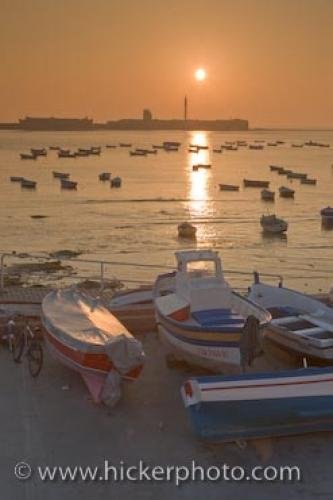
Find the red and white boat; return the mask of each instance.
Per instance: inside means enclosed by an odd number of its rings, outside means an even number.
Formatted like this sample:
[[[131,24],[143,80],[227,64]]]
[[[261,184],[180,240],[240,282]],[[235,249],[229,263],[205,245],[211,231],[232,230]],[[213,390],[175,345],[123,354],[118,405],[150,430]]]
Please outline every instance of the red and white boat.
[[[96,300],[73,288],[50,292],[42,301],[42,320],[45,331],[45,339],[51,354],[63,364],[79,372],[82,376],[95,402],[110,400],[109,396],[105,397],[111,386],[115,387],[115,382],[122,379],[133,380],[138,377],[143,367],[144,355],[141,343],[131,335],[118,319]]]

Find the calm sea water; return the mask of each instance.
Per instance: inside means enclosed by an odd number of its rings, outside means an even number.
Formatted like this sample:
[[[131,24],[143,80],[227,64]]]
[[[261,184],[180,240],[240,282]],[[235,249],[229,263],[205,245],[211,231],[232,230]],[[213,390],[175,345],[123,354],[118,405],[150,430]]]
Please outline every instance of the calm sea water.
[[[174,265],[174,251],[192,246],[177,239],[177,224],[189,219],[198,227],[196,247],[219,249],[225,269],[278,273],[284,276],[287,284],[302,290],[326,289],[333,283],[333,231],[322,229],[319,212],[322,207],[333,204],[333,132],[271,132],[261,131],[230,133],[184,132],[82,132],[65,133],[0,131],[0,224],[1,238],[0,251],[35,252],[51,252],[64,249],[83,251],[83,257],[118,261],[170,265]],[[56,145],[72,149],[82,147],[131,142],[134,147],[150,147],[166,140],[180,141],[182,146],[179,152],[159,151],[157,155],[142,157],[130,157],[126,148],[104,149],[101,155],[72,159],[58,159],[56,151],[49,151],[47,157],[32,161],[22,161],[18,154],[34,147],[46,147]],[[274,205],[260,200],[260,189],[241,188],[239,192],[219,192],[218,183],[242,184],[243,178],[269,180],[274,191],[283,184],[296,189],[295,200],[279,199],[278,194]],[[258,151],[241,148],[237,151],[225,151],[221,154],[212,153],[212,149],[195,154],[188,154],[187,147],[189,143],[205,144],[212,148],[232,140],[245,140],[249,142],[283,140],[286,144]],[[288,238],[271,238],[263,237],[259,223],[260,216],[266,213],[275,213],[289,221]],[[108,268],[109,275],[135,280],[152,280],[158,271],[148,268],[125,267],[115,265]],[[298,180],[290,181],[269,170],[271,163],[307,173],[318,180],[317,186],[300,185]],[[73,180],[78,181],[78,192],[60,190],[59,181],[52,177],[52,170],[69,172]],[[110,184],[98,181],[98,174],[104,170],[123,177],[122,189],[110,189]],[[22,176],[38,181],[36,191],[23,190],[20,185],[9,181],[9,175]],[[309,139],[331,144],[330,148],[305,147],[293,148],[290,143],[301,143]],[[212,169],[192,172],[192,164],[197,163],[212,163]],[[232,275],[234,284],[245,286],[249,283],[250,277]],[[85,265],[85,271],[97,274],[97,267]],[[47,215],[45,219],[32,219],[31,215]]]

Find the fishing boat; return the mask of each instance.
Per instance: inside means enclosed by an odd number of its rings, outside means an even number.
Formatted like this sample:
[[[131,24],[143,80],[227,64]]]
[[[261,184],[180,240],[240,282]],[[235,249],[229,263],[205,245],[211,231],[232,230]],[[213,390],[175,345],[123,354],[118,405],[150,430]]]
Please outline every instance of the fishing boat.
[[[198,163],[198,164],[193,165],[193,170],[204,169],[209,169],[213,166],[210,164],[202,164]]]
[[[279,189],[279,191],[280,197],[287,198],[294,198],[295,191],[289,187],[281,186]]]
[[[221,263],[217,252],[209,250],[176,252],[177,266],[175,277],[175,288],[173,293],[164,294],[164,275],[159,276],[156,280],[154,290],[156,317],[159,333],[162,340],[175,356],[195,365],[217,372],[239,372],[244,361],[241,351],[241,345],[248,340],[249,327],[251,327],[251,340],[249,349],[254,358],[258,348],[257,344],[261,329],[271,318],[270,313],[250,300],[236,293],[224,279]]]
[[[187,221],[184,222],[179,224],[178,227],[178,237],[184,239],[192,239],[192,240],[196,239],[196,236],[197,228]]]
[[[268,188],[270,183],[269,181],[254,180],[244,179],[243,182],[245,187],[253,187],[264,188]]]
[[[125,327],[103,306],[95,299],[87,296],[73,288],[50,292],[42,301],[42,320],[46,343],[52,355],[63,364],[80,373],[88,388],[94,401],[98,402],[105,401],[106,391],[109,387],[110,374],[125,380],[135,380],[139,375],[143,367],[144,357],[141,343],[133,337]]]
[[[104,172],[100,174],[99,175],[99,180],[102,181],[106,181],[110,180],[111,174],[110,172]]]
[[[107,144],[105,147],[108,149],[115,149],[117,146],[113,144]]]
[[[64,178],[60,179],[61,183],[61,188],[64,189],[76,190],[77,188],[78,182],[73,181],[66,179],[62,179]]]
[[[272,319],[264,333],[264,337],[281,350],[289,353],[300,364],[305,356],[310,364],[333,364],[333,309],[312,297],[297,291],[283,287],[281,281],[277,287],[260,282],[259,274],[255,272],[255,278],[248,297],[259,304],[270,312]]]
[[[147,154],[148,153],[144,150],[137,150],[133,151],[129,151],[129,155],[132,156],[146,156]]]
[[[237,185],[221,184],[219,184],[219,187],[221,191],[239,191],[239,186]]]
[[[70,175],[69,173],[65,173],[56,171],[51,172],[53,173],[53,177],[55,178],[62,179],[68,179]]]
[[[300,181],[301,184],[311,185],[315,185],[317,184],[317,180],[314,178],[302,178]]]
[[[260,223],[264,233],[277,234],[281,234],[287,231],[288,227],[288,223],[282,219],[281,218],[277,218],[275,214],[271,214],[273,215],[263,215],[260,219]]]
[[[250,144],[249,147],[250,150],[263,150],[264,148],[264,146],[260,144]]]
[[[44,148],[31,148],[30,150],[32,155],[37,156],[47,156],[47,150]]]
[[[37,185],[37,182],[32,180],[27,180],[29,179],[22,178],[21,181],[21,186],[22,188],[35,189]]]
[[[265,201],[274,201],[275,199],[275,192],[267,189],[263,189],[261,192],[261,199]]]
[[[130,143],[124,143],[120,142],[119,145],[121,147],[128,148],[132,147],[132,144]]]
[[[306,173],[294,172],[291,172],[287,173],[287,178],[292,179],[299,179],[303,180],[307,178],[307,174]]]
[[[22,182],[23,178],[23,177],[14,176],[10,176],[10,181],[13,182]]]
[[[302,144],[295,144],[295,143],[291,145],[293,148],[303,148],[304,145]]]
[[[213,151],[213,153],[222,153],[223,151],[224,150],[220,148],[218,149],[214,148]]]
[[[117,176],[112,179],[111,180],[110,187],[113,188],[120,188],[122,184],[122,179],[118,176]]]
[[[33,154],[29,153],[20,153],[20,158],[23,160],[36,160],[37,158],[37,156]]]
[[[323,208],[320,212],[321,217],[322,221],[322,224],[326,226],[331,227],[333,226],[333,208],[329,206],[325,208]]]
[[[53,151],[57,151],[60,150],[60,147],[58,146],[49,146],[49,150]]]
[[[284,167],[274,165],[270,165],[270,170],[272,171],[279,172],[277,173],[282,172],[284,171]]]
[[[312,432],[333,430],[333,367],[325,368],[304,368],[274,372],[228,376],[214,376],[191,378],[182,385],[181,394],[195,433],[201,439],[210,441],[223,442],[308,433]]]
[[[74,158],[76,157],[76,153],[69,150],[64,150],[60,149],[58,152],[58,158]]]

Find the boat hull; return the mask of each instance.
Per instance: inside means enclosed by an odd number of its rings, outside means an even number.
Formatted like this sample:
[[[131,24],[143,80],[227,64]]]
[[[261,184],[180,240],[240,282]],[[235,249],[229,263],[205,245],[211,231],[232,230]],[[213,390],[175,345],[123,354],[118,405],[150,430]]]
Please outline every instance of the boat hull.
[[[190,419],[195,432],[201,439],[212,441],[233,441],[241,439],[248,439],[299,434],[318,431],[333,430],[333,368],[327,369],[306,369],[231,377],[204,377],[187,381],[182,388],[182,397],[190,415]]]
[[[209,344],[200,335],[200,340],[197,332],[185,332],[190,336],[186,340],[181,334],[181,330],[172,329],[160,321],[158,319],[158,330],[160,338],[167,348],[174,354],[176,358],[183,360],[192,365],[201,367],[216,373],[240,373],[241,369],[240,362],[241,364],[239,345],[236,339],[229,342],[219,343],[219,345]]]

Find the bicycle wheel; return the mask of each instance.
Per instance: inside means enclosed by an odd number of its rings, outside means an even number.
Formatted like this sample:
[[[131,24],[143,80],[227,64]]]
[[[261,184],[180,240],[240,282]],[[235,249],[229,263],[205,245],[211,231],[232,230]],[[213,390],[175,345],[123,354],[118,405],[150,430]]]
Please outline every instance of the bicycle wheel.
[[[39,341],[33,340],[30,345],[27,354],[29,371],[32,377],[37,377],[39,374],[41,370],[43,363],[43,350],[41,345]]]
[[[25,336],[23,331],[22,331],[18,333],[17,333],[14,338],[12,344],[12,353],[13,359],[16,363],[20,363],[21,361],[24,349],[25,341]]]

